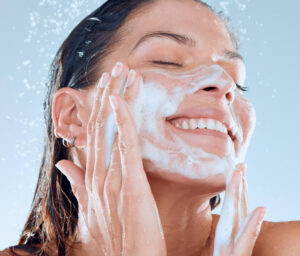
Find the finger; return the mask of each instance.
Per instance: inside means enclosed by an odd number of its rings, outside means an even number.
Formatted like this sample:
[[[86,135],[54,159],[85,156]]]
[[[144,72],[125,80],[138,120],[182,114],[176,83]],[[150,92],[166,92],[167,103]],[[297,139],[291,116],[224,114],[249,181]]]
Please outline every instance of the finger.
[[[234,173],[231,182],[229,190],[229,196],[228,198],[230,202],[232,200],[231,204],[231,208],[233,205],[232,212],[233,224],[231,237],[232,241],[239,229],[241,217],[240,214],[241,195],[242,181],[242,173],[239,166],[238,166],[236,171]]]
[[[113,238],[113,247],[117,251],[121,251],[122,239],[122,227],[119,214],[119,206],[118,208],[119,203],[120,193],[122,181],[121,166],[120,154],[118,146],[119,140],[118,142],[118,136],[114,141],[112,152],[111,161],[109,166],[109,170],[106,177],[104,185],[104,195],[106,215],[111,219],[109,228]]]
[[[112,150],[111,159],[108,172],[105,181],[104,187],[104,191],[110,191],[110,194],[116,198],[119,198],[120,190],[121,190],[122,178],[122,173],[121,168],[122,170],[121,161],[119,147],[118,145],[119,143],[118,135],[116,133],[115,137]]]
[[[157,208],[154,198],[151,191],[150,186],[143,167],[141,154],[138,137],[133,119],[130,113],[126,103],[120,96],[111,96],[110,98],[114,113],[118,129],[119,139],[119,148],[121,157],[122,171],[122,185],[120,201],[120,210],[122,214],[121,218],[123,231],[126,235],[123,241],[125,248],[124,254],[129,255],[135,254],[137,255],[142,254],[142,251],[153,250],[153,244],[161,244],[162,246],[163,254],[165,254],[165,242]],[[144,238],[142,242],[138,244],[130,237],[142,237]]]
[[[236,224],[236,229],[234,234],[233,232],[234,237],[238,231],[240,226],[247,216],[247,213],[245,213],[247,210],[246,191],[244,190],[245,178],[245,164],[243,163],[241,163],[236,166],[236,170],[241,172],[241,179],[238,190],[237,193],[238,191],[239,200],[237,201],[238,205],[237,204],[238,209],[237,214],[238,212],[238,218],[236,219],[237,223]]]
[[[117,135],[115,136],[117,137],[114,141],[112,152],[111,162],[109,168],[109,170],[106,177],[104,185],[104,194],[106,199],[108,203],[107,205],[112,209],[116,209],[119,197],[121,188],[122,180],[121,167],[122,169],[120,155],[118,144],[119,142]],[[115,205],[116,207],[112,207],[112,205]]]
[[[114,247],[120,252],[122,248],[116,248],[122,244],[122,227],[121,218],[119,208],[120,194],[122,183],[122,170],[120,154],[119,147],[119,140],[117,135],[117,139],[114,141],[109,167],[105,181],[104,186],[104,195],[107,212],[107,214],[113,222],[111,222],[110,229],[113,235],[113,239]],[[132,89],[134,84],[136,84],[136,72],[131,69],[128,74],[126,83],[120,95],[128,94],[128,88],[130,88],[129,94],[132,95]],[[130,97],[129,100],[134,97]]]
[[[242,187],[241,204],[241,222],[245,222],[244,221],[248,215],[248,209],[247,194],[248,190],[246,176],[246,165],[244,164],[243,163],[241,167],[242,173]]]
[[[103,192],[104,184],[107,173],[109,162],[110,164],[111,150],[113,143],[114,134],[116,131],[115,124],[113,116],[111,107],[109,103],[109,96],[113,94],[119,94],[124,86],[127,78],[128,70],[127,66],[119,62],[113,68],[110,81],[108,85],[105,89],[101,101],[101,106],[96,119],[95,146],[95,163],[94,170],[92,178],[92,185],[100,196]]]
[[[109,168],[106,179],[105,178],[104,191],[115,199],[112,200],[117,200],[119,197],[120,192],[122,183],[122,168],[119,148],[118,141],[119,143],[118,135],[115,135],[116,139],[115,141],[114,139],[113,149],[111,154],[112,156],[110,160]],[[124,88],[124,92],[128,92],[126,89],[134,87],[138,81],[137,73],[133,70],[130,70],[128,74],[126,83]],[[133,92],[131,91],[130,91],[131,94]]]
[[[215,242],[215,250],[219,250],[222,248],[230,248],[230,246],[233,246],[233,239],[238,230],[239,216],[239,204],[240,200],[239,187],[241,183],[241,171],[234,171],[231,179],[226,189],[224,201],[222,208],[220,219],[217,228]]]
[[[130,113],[126,103],[123,99],[118,96],[111,96],[110,99],[113,107],[119,134],[119,148],[121,157],[122,171],[122,176],[123,186],[128,184],[131,190],[137,189],[138,190],[144,188],[144,183],[147,178],[143,169],[141,153],[138,136],[133,119]]]
[[[95,128],[96,118],[100,109],[101,100],[100,102],[100,100],[103,93],[104,89],[108,82],[110,78],[108,73],[103,73],[96,87],[96,91],[95,95],[92,109],[90,117],[87,128],[87,148],[86,152],[87,156],[86,172],[85,177],[85,182],[87,189],[87,191],[91,191],[92,187],[91,186],[91,179],[90,178],[93,172],[95,159],[94,149],[95,137]]]
[[[79,205],[83,210],[87,209],[87,193],[85,185],[85,175],[84,171],[72,162],[68,160],[61,160],[55,165],[58,169],[60,171],[66,176],[70,183],[72,188],[73,193],[75,196],[77,200]]]
[[[243,175],[243,170],[241,170],[241,166],[239,166],[238,165],[237,170],[239,173],[239,177],[235,184],[235,210],[236,208],[234,226],[232,237],[234,239],[240,227],[242,220],[242,216],[241,211],[242,207],[241,205],[242,201]]]
[[[121,159],[122,171],[122,199],[125,206],[131,205],[136,214],[131,215],[137,217],[139,209],[143,208],[144,213],[147,208],[148,216],[156,213],[155,203],[148,180],[143,167],[140,147],[138,137],[133,120],[126,103],[120,96],[111,96],[110,98],[114,113],[118,129],[119,139],[119,147]],[[125,213],[124,215],[128,217]]]
[[[129,73],[126,85],[126,89],[124,93],[124,98],[126,102],[133,102],[136,97],[137,97],[140,87],[142,86],[143,80],[142,76],[139,74],[134,70],[130,70]]]
[[[235,239],[235,244],[234,251],[233,255],[239,256],[240,255],[252,255],[252,253],[253,249],[261,228],[266,211],[264,207],[257,207],[253,212],[245,221],[242,226],[240,231]]]

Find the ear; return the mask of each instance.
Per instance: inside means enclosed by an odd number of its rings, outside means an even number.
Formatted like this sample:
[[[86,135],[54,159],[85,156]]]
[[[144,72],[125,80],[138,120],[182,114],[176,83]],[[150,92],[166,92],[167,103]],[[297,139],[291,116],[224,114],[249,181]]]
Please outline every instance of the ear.
[[[68,88],[62,88],[57,91],[54,97],[52,104],[52,118],[54,127],[56,130],[56,135],[61,138],[65,138],[69,143],[75,135],[76,138],[74,143],[75,147],[84,147],[86,144],[86,129],[89,116],[89,110],[86,104],[86,93],[80,90],[76,90],[72,88],[66,87]]]

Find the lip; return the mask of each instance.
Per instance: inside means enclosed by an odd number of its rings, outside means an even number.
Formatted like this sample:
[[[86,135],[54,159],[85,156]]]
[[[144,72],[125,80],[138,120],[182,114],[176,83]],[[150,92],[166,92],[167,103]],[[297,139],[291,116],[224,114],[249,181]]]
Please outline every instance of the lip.
[[[229,114],[222,110],[209,108],[205,107],[206,108],[200,107],[195,107],[191,108],[188,108],[181,111],[177,113],[176,114],[166,118],[166,122],[167,121],[173,126],[171,122],[172,121],[180,118],[195,119],[205,118],[208,119],[214,119],[222,123],[226,127],[228,134],[232,140],[233,142],[237,139],[233,132],[233,128],[235,124],[232,118]],[[189,130],[189,132],[196,132],[197,130]],[[204,129],[200,129],[198,130],[203,130]],[[219,133],[221,132],[216,132]]]

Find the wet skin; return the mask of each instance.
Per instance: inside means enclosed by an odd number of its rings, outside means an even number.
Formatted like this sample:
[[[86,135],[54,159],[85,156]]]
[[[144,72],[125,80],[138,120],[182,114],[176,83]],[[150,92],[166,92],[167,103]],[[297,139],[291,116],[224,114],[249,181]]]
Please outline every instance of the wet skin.
[[[145,11],[131,17],[121,31],[121,35],[127,35],[122,38],[121,44],[116,45],[112,54],[105,59],[101,66],[102,71],[110,72],[116,62],[120,61],[127,64],[129,68],[139,71],[143,69],[153,67],[184,72],[191,70],[201,65],[208,65],[217,64],[224,68],[232,79],[226,86],[208,91],[202,90],[185,98],[177,112],[190,107],[201,106],[220,109],[229,113],[228,105],[239,91],[235,88],[235,83],[243,85],[245,80],[245,66],[242,60],[238,58],[229,58],[225,52],[236,52],[231,39],[225,26],[213,13],[199,4],[192,1],[160,1],[151,6],[151,11]],[[223,175],[196,181],[181,176],[162,173],[158,169],[155,175],[147,173],[149,182],[159,211],[167,244],[168,252],[172,255],[191,255],[204,250],[208,238],[211,232],[212,218],[209,207],[201,207],[207,204],[209,198],[225,189],[225,181]],[[230,104],[235,104],[239,114],[244,134],[243,142],[246,147],[254,125],[252,109],[246,109],[242,102],[234,101]],[[227,144],[216,137],[202,135],[203,147],[210,152],[221,155],[226,154]],[[186,36],[193,39],[193,43],[180,43],[168,37],[151,37],[136,46],[141,39],[146,35],[158,31],[163,31]],[[159,64],[155,61],[172,62],[182,66]],[[154,168],[149,161],[144,161],[145,170]],[[199,214],[197,210],[201,208],[205,209]],[[145,75],[144,82],[148,79]]]
[[[232,114],[230,110],[234,108],[235,118],[243,135],[234,151],[228,151],[228,140],[215,133],[204,133],[198,134],[199,140],[198,146],[207,152],[220,156],[229,156],[233,159],[243,158],[251,137],[255,124],[255,114],[252,106],[237,88],[236,84],[244,85],[245,79],[245,64],[237,53],[226,27],[219,18],[201,4],[188,0],[161,0],[145,6],[136,13],[130,16],[119,33],[121,40],[113,46],[113,51],[99,65],[99,78],[104,71],[110,73],[117,62],[123,62],[124,66],[121,77],[127,78],[129,68],[137,71],[137,80],[143,77],[145,82],[151,79],[144,70],[156,68],[168,71],[184,72],[192,70],[202,65],[210,66],[216,64],[226,70],[228,83],[221,86],[214,84],[208,85],[192,95],[187,95],[177,109],[177,113],[185,112],[189,109],[199,108],[216,109],[228,114]],[[208,200],[226,189],[226,193],[232,195],[232,202],[240,205],[244,210],[243,216],[247,212],[245,176],[245,171],[235,173],[231,182],[226,185],[226,177],[222,175],[213,175],[204,179],[192,179],[176,174],[163,172],[149,160],[143,158],[143,166],[158,210],[168,255],[211,255],[217,225],[219,218],[212,215]],[[75,164],[85,169],[88,163],[88,139],[87,128],[93,112],[96,85],[84,90],[76,90],[65,88],[57,92],[53,106],[53,119],[57,129],[57,133],[62,137],[69,135],[76,136],[75,148],[71,151]],[[275,237],[282,236],[290,242],[294,237],[285,238],[298,232],[299,224],[293,222],[284,233],[278,232],[281,226],[265,223],[262,231],[263,237],[259,238],[255,255],[282,255],[277,253],[269,254],[264,250],[271,244],[270,231]],[[264,208],[258,208],[252,217],[252,228],[258,226],[264,215]],[[134,85],[128,89],[127,101],[134,100],[134,96],[138,90],[139,83],[136,80]],[[110,111],[108,96],[100,103],[107,106],[102,109],[107,118]],[[243,243],[243,250],[252,251],[249,245],[257,237],[255,237]],[[228,246],[229,250],[219,255],[239,255],[234,249]],[[158,250],[164,251],[159,238],[156,242]],[[282,247],[285,252],[289,249],[292,254],[296,249],[292,247],[285,248],[283,243]],[[237,234],[239,224],[234,224],[232,234]],[[107,91],[107,94],[117,94],[117,89]],[[237,193],[239,185],[243,187],[242,194]],[[114,82],[116,89],[119,82],[115,77]],[[61,171],[66,172],[66,166],[61,165]],[[118,152],[115,142],[113,152]],[[165,127],[171,124],[165,120]],[[176,132],[169,128],[169,133]],[[135,153],[139,155],[138,146]],[[150,198],[149,189],[146,195]],[[182,133],[190,131],[175,131]],[[100,159],[105,163],[105,157]],[[163,83],[158,76],[156,79]],[[158,31],[164,34],[157,35]],[[104,177],[100,172],[99,177]],[[226,207],[231,207],[229,202]],[[159,224],[156,231],[159,232]]]

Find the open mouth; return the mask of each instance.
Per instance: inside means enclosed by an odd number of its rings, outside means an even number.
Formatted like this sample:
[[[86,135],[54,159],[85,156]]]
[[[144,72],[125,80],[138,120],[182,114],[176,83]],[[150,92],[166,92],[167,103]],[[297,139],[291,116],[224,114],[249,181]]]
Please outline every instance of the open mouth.
[[[228,135],[234,143],[237,137],[236,131],[230,128],[227,124],[215,119],[207,118],[175,118],[173,119],[167,120],[169,123],[179,129],[187,131],[198,131],[196,130],[212,131],[220,133],[224,135]]]

